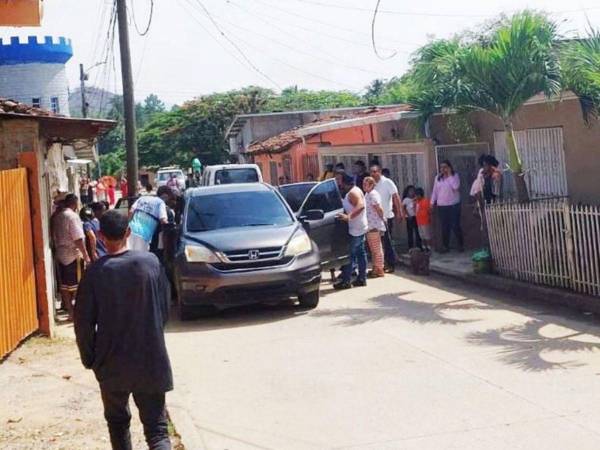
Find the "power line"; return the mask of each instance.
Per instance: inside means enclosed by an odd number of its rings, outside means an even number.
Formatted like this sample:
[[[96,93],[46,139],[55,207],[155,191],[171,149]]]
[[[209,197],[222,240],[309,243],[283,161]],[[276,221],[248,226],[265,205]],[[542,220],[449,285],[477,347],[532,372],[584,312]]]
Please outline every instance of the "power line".
[[[134,25],[137,32],[142,37],[147,35],[150,29],[152,23],[154,10],[154,0],[150,0],[150,7],[149,18],[146,27],[142,33],[139,28],[136,20],[135,11],[134,0],[131,0],[131,14]]]
[[[376,20],[380,5],[381,0],[377,0],[377,1],[373,15],[371,26],[371,34],[372,46],[375,54],[378,58],[383,60],[390,59],[397,55],[397,52],[395,51],[389,56],[383,57],[379,54],[376,43],[375,38],[375,30]]]
[[[486,18],[493,17],[498,14],[464,14],[442,13],[418,12],[412,12],[392,10],[380,10],[379,13],[384,14],[413,17],[432,17],[455,18]],[[371,8],[368,8],[357,6],[344,5],[332,3],[327,3],[320,0],[293,0],[297,2],[330,8],[354,11],[372,12]],[[555,14],[566,14],[600,9],[600,7],[592,7],[590,8],[585,8],[566,10],[548,11],[548,13]]]
[[[271,36],[263,34],[230,21],[222,18],[218,18],[221,22],[229,24],[237,29],[246,31],[256,36],[262,37],[270,42],[298,53],[306,55],[326,62],[330,64],[334,64],[349,69],[372,74],[379,74],[379,72],[355,66],[349,65],[333,56],[330,56],[329,59],[304,50],[302,50],[275,39]],[[292,36],[297,39],[297,36],[293,35]]]
[[[316,18],[303,15],[271,4],[262,0],[255,0],[275,10],[277,10],[287,15],[302,19],[311,23],[315,23],[350,33],[354,35],[359,34],[369,38],[371,33],[362,32],[355,29],[348,28],[329,22],[320,20]],[[383,36],[385,40],[399,45],[418,46],[422,44],[417,43],[401,41],[389,36]],[[333,37],[332,35],[321,33],[326,36]],[[227,0],[229,4],[234,2]],[[236,4],[240,9],[242,7]],[[243,8],[248,12],[248,9]],[[288,24],[292,26],[294,24]]]
[[[312,28],[307,27],[293,23],[289,23],[288,25],[311,33],[312,34],[319,34],[330,38],[339,41],[370,48],[372,44],[369,42],[362,42],[327,33],[321,31],[319,32]],[[294,13],[270,4],[261,0],[257,0],[273,9],[278,10],[286,14],[303,18],[305,17]],[[270,16],[261,12],[262,15],[276,21],[279,20],[277,17]],[[393,51],[394,49],[382,47],[382,49]],[[402,53],[410,54],[411,52],[406,51],[402,51]]]
[[[273,60],[278,62],[283,65],[310,76],[316,78],[332,83],[334,83],[347,88],[354,89],[354,86],[349,85],[311,72],[301,68],[293,65],[279,58],[264,53],[264,48],[259,48],[249,43],[248,41],[241,38],[228,30],[228,33],[232,36],[243,42],[248,47],[258,51]],[[222,32],[223,27],[220,26],[212,16],[210,18],[213,23]],[[200,0],[195,0],[200,4],[201,4]]]
[[[251,67],[264,78],[270,82],[278,88],[281,89],[280,85],[260,69],[252,62],[234,41],[225,34],[217,22],[213,18],[209,11],[204,5],[201,0],[196,0],[206,15],[215,27],[220,34],[231,44]]]
[[[188,17],[189,17],[202,28],[207,35],[212,39],[228,54],[245,68],[251,71],[254,71],[250,65],[246,61],[241,59],[238,54],[234,53],[209,31],[203,23],[197,18],[195,16],[192,11],[188,10],[186,6],[179,0],[177,0],[178,4],[181,8],[187,12]],[[187,0],[188,3],[190,3],[190,8],[195,6],[191,4],[191,0]]]
[[[489,15],[463,14],[439,13],[411,12],[407,12],[391,10],[380,10],[379,12],[383,14],[387,14],[404,16],[427,17],[443,17],[450,18],[448,17],[463,18],[482,18],[489,17]],[[295,1],[307,4],[324,7],[338,9],[368,12],[371,13],[373,9],[362,7],[327,3],[317,0],[293,0]]]

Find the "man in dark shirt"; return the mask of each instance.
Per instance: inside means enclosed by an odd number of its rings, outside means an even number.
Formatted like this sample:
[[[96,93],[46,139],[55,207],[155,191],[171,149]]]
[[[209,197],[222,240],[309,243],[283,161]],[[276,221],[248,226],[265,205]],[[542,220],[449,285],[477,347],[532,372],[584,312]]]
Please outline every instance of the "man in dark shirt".
[[[75,331],[82,362],[85,367],[93,370],[100,385],[101,394],[113,449],[131,450],[129,398],[131,393],[139,410],[148,446],[152,450],[171,449],[165,406],[165,393],[173,388],[171,367],[165,344],[163,328],[167,320],[170,294],[169,282],[159,261],[153,253],[130,251],[127,247],[127,239],[130,233],[127,218],[112,209],[103,215],[100,221],[100,234],[106,245],[107,255],[101,258],[90,266],[80,284],[75,311]]]

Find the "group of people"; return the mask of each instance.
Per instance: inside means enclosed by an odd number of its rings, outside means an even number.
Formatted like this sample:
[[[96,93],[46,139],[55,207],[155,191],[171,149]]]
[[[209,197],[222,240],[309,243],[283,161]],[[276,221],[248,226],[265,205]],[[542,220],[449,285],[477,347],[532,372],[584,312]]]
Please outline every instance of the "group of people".
[[[80,181],[79,192],[81,201],[84,205],[93,203],[94,202],[102,202],[106,201],[112,208],[116,203],[116,195],[117,183],[121,191],[121,197],[128,197],[128,187],[126,177],[121,177],[120,181],[112,180],[101,177],[95,181],[87,177],[83,177]]]
[[[343,198],[344,213],[339,216],[340,220],[347,222],[350,236],[350,247],[351,263],[344,267],[339,281],[334,285],[334,289],[347,289],[366,285],[367,278],[377,278],[394,271],[397,259],[392,240],[394,224],[406,220],[408,249],[415,247],[427,252],[431,251],[433,238],[432,215],[435,210],[440,224],[442,241],[439,251],[443,253],[450,251],[451,234],[456,238],[458,252],[464,251],[464,239],[461,223],[461,180],[449,160],[440,162],[439,171],[434,180],[431,198],[427,198],[422,187],[406,185],[401,198],[397,187],[386,170],[377,163],[372,163],[368,171],[363,161],[354,161],[351,173],[347,173],[342,163],[327,165],[321,180],[335,178]],[[498,167],[498,162],[492,155],[483,155],[480,159],[481,168],[471,190],[471,195],[485,203],[490,203],[500,196],[502,175]],[[367,273],[367,245],[372,259],[372,269]]]
[[[405,215],[396,185],[391,179],[385,176],[381,167],[377,164],[372,164],[369,173],[363,161],[355,161],[352,174],[346,173],[345,168],[340,164],[334,169],[333,165],[328,165],[322,179],[335,178],[343,198],[344,213],[339,215],[338,219],[348,223],[348,231],[350,235],[350,252],[351,262],[342,268],[342,273],[338,282],[334,284],[334,289],[348,289],[354,287],[366,286],[367,278],[378,278],[395,271],[397,257],[393,246],[392,237],[394,222],[403,220]],[[372,255],[373,269],[367,272],[367,244]],[[352,281],[352,275],[356,271],[356,278]]]
[[[79,210],[80,200],[76,194],[68,194],[57,199],[51,221],[51,228],[63,306],[74,320],[75,334],[83,365],[93,370],[99,383],[112,449],[132,449],[129,428],[131,416],[128,404],[131,395],[139,409],[148,448],[166,450],[171,448],[165,404],[165,393],[173,388],[172,372],[164,340],[164,326],[168,317],[171,295],[171,285],[163,265],[154,253],[160,254],[163,225],[175,220],[176,195],[171,188],[165,186],[158,189],[157,196],[141,196],[132,206],[128,216],[110,207],[108,201],[95,201]]]

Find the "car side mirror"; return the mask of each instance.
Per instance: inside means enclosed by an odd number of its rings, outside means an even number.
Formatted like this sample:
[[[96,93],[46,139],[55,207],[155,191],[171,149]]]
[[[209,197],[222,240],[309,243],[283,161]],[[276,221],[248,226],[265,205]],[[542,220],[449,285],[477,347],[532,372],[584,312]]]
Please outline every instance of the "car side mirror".
[[[305,212],[301,218],[302,219],[309,221],[313,221],[322,220],[324,219],[325,215],[323,210],[313,209],[314,210],[309,210]]]

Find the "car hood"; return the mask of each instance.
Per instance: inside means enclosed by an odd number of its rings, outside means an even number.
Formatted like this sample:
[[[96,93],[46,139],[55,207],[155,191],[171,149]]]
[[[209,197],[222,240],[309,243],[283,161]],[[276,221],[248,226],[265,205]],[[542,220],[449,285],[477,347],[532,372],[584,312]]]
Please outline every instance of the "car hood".
[[[184,236],[184,240],[190,243],[199,243],[207,246],[216,251],[228,252],[229,251],[275,247],[284,247],[299,227],[299,223],[294,223],[286,226],[269,226],[247,227],[228,228],[203,232],[186,232]]]

